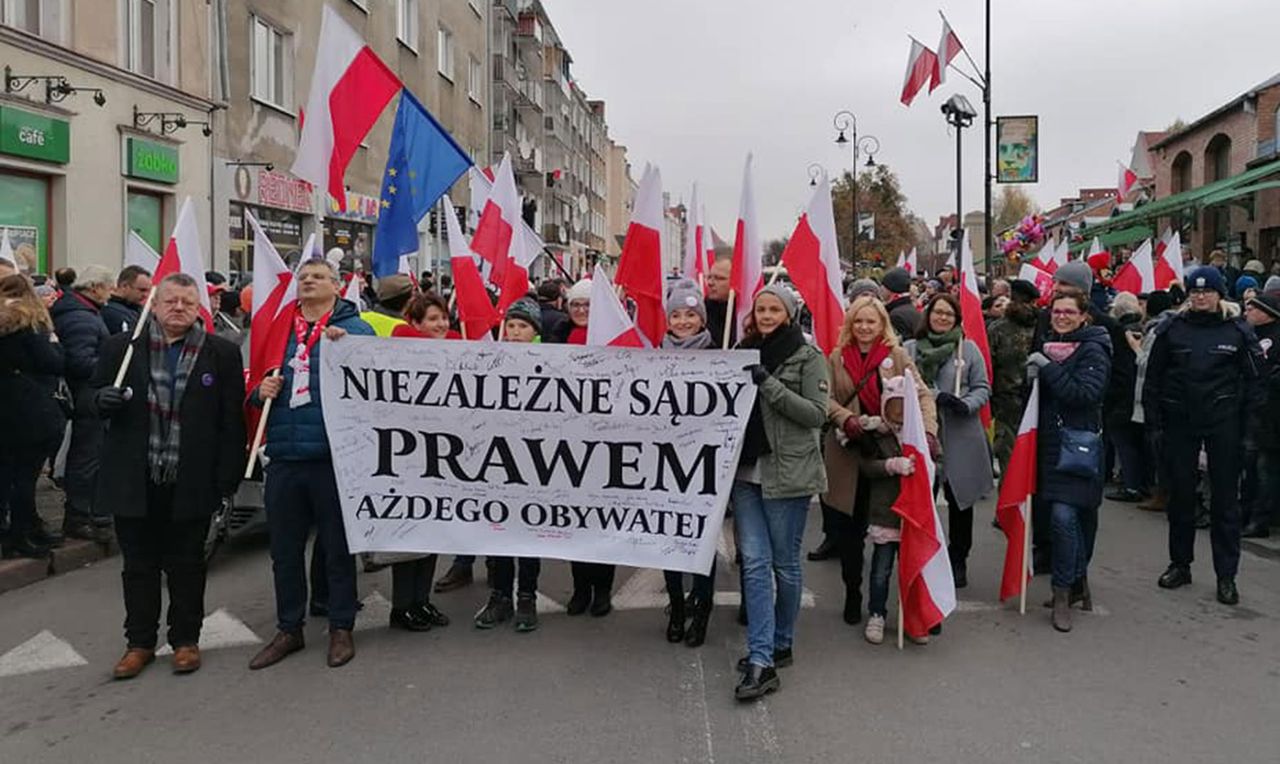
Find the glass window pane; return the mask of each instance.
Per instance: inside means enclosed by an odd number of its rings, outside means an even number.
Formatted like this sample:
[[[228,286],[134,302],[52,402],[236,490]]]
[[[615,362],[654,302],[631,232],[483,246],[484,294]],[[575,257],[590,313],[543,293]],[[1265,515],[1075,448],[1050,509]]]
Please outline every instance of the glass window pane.
[[[141,0],[140,4],[139,23],[140,42],[139,49],[139,72],[147,76],[155,76],[156,47],[155,32],[155,5],[151,0]]]
[[[261,21],[255,20],[254,27],[254,41],[252,65],[253,69],[253,95],[260,98],[270,99],[270,60],[269,41],[270,31]]]
[[[40,0],[23,0],[20,4],[26,7],[20,10],[20,14],[24,9],[24,14],[25,18],[21,19],[20,27],[33,34],[39,34],[40,30]]]
[[[128,229],[135,232],[157,252],[163,252],[162,231],[162,201],[160,196],[150,194],[129,192],[127,198]]]
[[[271,37],[273,44],[273,80],[272,101],[279,105],[287,105],[285,101],[285,86],[284,75],[286,70],[285,59],[285,39],[283,35],[273,31]]]

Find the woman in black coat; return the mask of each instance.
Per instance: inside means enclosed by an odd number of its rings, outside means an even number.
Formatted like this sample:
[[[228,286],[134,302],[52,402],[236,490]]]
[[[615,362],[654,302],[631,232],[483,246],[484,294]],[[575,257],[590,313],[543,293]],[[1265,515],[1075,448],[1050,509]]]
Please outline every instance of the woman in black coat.
[[[1070,604],[1073,587],[1078,591],[1086,609],[1092,607],[1087,586],[1087,565],[1092,556],[1104,481],[1100,435],[1091,445],[1093,464],[1085,467],[1086,475],[1078,469],[1067,471],[1061,467],[1063,437],[1067,431],[1101,433],[1103,403],[1111,368],[1111,346],[1107,329],[1090,325],[1087,300],[1081,292],[1055,298],[1051,306],[1051,330],[1041,350],[1028,356],[1028,377],[1040,379],[1037,473],[1037,497],[1050,508],[1052,528],[1053,627],[1063,632],[1071,630]]]
[[[5,483],[0,488],[9,497],[10,523],[8,532],[0,542],[4,557],[46,557],[54,539],[47,534],[36,512],[35,489],[41,466],[58,448],[65,429],[66,417],[55,395],[64,369],[64,352],[53,329],[53,323],[43,303],[35,294],[25,276],[13,274],[0,279],[0,433],[0,462],[4,463]]]

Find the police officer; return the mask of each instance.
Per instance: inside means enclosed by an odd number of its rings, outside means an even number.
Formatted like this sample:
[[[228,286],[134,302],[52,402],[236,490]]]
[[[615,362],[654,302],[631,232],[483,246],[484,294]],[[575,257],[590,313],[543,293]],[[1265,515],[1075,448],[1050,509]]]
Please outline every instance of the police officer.
[[[1227,309],[1225,280],[1217,268],[1201,266],[1187,274],[1188,300],[1184,309],[1157,327],[1145,380],[1143,403],[1148,425],[1164,430],[1163,458],[1170,485],[1168,508],[1170,565],[1157,583],[1161,588],[1172,589],[1190,584],[1195,536],[1195,486],[1198,457],[1202,446],[1207,453],[1211,498],[1211,540],[1219,603],[1234,605],[1239,601],[1235,580],[1240,554],[1241,520],[1236,494],[1242,459],[1242,444],[1248,412],[1256,409],[1260,389],[1261,349],[1251,326]]]

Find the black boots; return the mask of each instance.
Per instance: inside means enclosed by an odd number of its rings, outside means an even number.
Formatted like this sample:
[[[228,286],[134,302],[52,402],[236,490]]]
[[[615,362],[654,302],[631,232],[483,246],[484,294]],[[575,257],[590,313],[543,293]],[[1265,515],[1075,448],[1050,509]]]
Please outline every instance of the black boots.
[[[608,585],[598,584],[594,586],[593,596],[591,605],[589,609],[590,613],[593,617],[602,617],[607,615],[612,611],[611,596],[611,586],[612,580]]]
[[[699,647],[705,642],[708,625],[713,606],[713,602],[704,602],[700,599],[695,601],[695,605],[692,610],[692,618],[685,636],[685,644],[689,647]]]
[[[581,615],[586,612],[591,603],[592,595],[592,590],[588,587],[576,588],[566,606],[566,611],[568,615],[573,616]]]
[[[1158,587],[1166,589],[1173,589],[1192,584],[1192,577],[1189,567],[1174,563],[1169,565],[1165,572],[1158,578]]]
[[[666,633],[667,641],[674,644],[684,641],[686,634],[685,625],[686,619],[684,597],[674,596],[670,598],[669,617]]]
[[[754,700],[779,689],[780,681],[775,668],[758,666],[753,664],[748,664],[739,683],[735,689],[735,698],[740,701]]]
[[[1216,598],[1220,603],[1233,606],[1238,604],[1239,600],[1238,591],[1233,577],[1223,577],[1218,579],[1217,584]]]
[[[845,623],[849,625],[855,625],[861,622],[862,614],[862,599],[859,591],[854,589],[847,588],[842,616]]]
[[[1061,588],[1055,587],[1053,591],[1053,606],[1051,619],[1053,628],[1060,632],[1070,632],[1072,628],[1070,604],[1070,587]]]

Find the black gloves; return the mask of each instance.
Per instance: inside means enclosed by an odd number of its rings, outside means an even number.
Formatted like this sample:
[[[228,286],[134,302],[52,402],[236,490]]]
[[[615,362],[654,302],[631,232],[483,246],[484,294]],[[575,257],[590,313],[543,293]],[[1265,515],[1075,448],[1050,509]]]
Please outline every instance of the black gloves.
[[[970,413],[967,404],[960,398],[949,392],[941,391],[936,394],[936,402],[942,408],[961,415],[967,415]]]
[[[744,370],[750,372],[753,382],[758,385],[770,376],[768,371],[762,364],[750,364],[743,367]]]
[[[130,389],[117,387],[105,387],[96,390],[94,400],[96,408],[101,415],[109,415],[120,409],[132,397]]]

